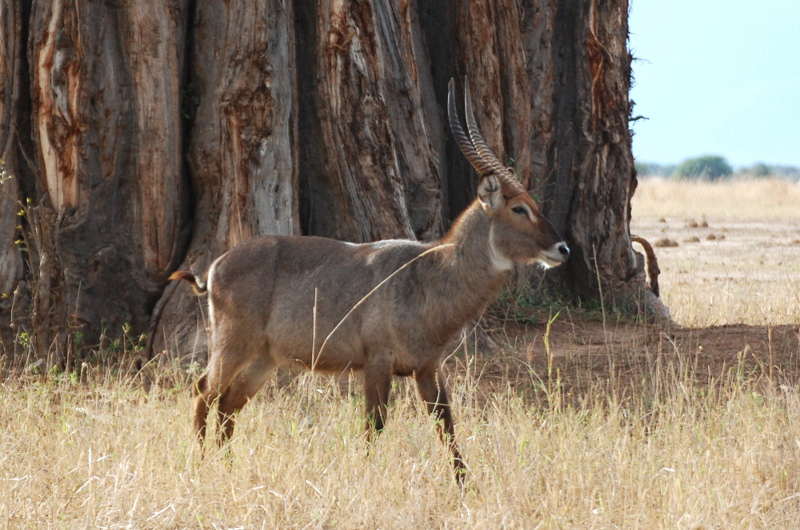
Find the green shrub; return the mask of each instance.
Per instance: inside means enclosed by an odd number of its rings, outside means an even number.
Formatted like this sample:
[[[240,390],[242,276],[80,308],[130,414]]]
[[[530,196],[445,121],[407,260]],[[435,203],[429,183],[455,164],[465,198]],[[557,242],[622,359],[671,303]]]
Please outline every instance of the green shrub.
[[[672,174],[673,178],[695,180],[699,179],[710,180],[717,180],[723,178],[729,177],[733,174],[733,170],[724,157],[713,155],[705,155],[699,157],[687,159],[677,166]]]

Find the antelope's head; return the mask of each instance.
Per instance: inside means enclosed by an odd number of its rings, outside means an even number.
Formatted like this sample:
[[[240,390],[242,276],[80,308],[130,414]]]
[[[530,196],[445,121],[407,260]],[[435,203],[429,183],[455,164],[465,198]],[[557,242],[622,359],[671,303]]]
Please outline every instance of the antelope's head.
[[[450,127],[460,150],[478,172],[481,178],[478,186],[477,195],[482,207],[491,219],[490,242],[493,258],[500,263],[540,263],[547,267],[555,267],[565,262],[569,255],[569,248],[550,223],[541,213],[538,207],[509,168],[503,166],[484,140],[476,122],[468,87],[465,82],[465,115],[468,134],[463,130],[458,117],[455,99],[454,82],[451,78],[448,95],[448,111]]]

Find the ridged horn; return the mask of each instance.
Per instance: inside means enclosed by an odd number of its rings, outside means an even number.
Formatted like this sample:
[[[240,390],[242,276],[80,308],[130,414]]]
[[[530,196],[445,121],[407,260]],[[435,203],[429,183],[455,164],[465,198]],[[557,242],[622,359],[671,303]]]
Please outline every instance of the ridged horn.
[[[455,98],[455,92],[454,79],[451,78],[448,87],[448,115],[451,131],[462,153],[478,172],[482,176],[492,173],[495,169],[478,152],[469,137],[465,132],[462,127],[459,120]]]
[[[469,89],[468,82],[465,77],[465,116],[471,142],[478,154],[486,164],[496,172],[497,176],[504,177],[508,176],[508,170],[496,157],[485,141],[479,129],[475,118],[473,105]]]

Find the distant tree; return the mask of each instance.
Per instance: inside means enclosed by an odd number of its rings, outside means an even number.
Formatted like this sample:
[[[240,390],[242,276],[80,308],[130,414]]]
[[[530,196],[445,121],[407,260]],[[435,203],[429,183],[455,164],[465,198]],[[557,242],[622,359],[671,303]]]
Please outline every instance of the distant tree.
[[[637,176],[642,177],[647,177],[655,175],[653,169],[653,164],[643,162],[635,161],[635,167],[637,174]]]
[[[773,171],[775,176],[782,178],[789,179],[795,181],[800,181],[800,167],[788,165],[783,166],[772,166]]]
[[[791,180],[795,181],[800,180],[800,168],[789,165],[771,165],[759,162],[751,166],[742,168],[737,172],[743,175],[760,178],[777,178]]]
[[[762,162],[759,162],[750,167],[746,172],[756,177],[766,177],[771,175],[774,173],[773,168]]]
[[[672,174],[673,178],[682,179],[700,179],[715,180],[733,175],[733,169],[724,157],[713,155],[705,155],[695,158],[687,159],[677,166]]]
[[[796,166],[786,165],[775,165],[758,162],[750,166],[739,167],[734,176],[742,178],[768,178],[783,179],[793,181],[800,181],[800,168]]]
[[[662,164],[656,163],[635,161],[635,167],[637,172],[637,176],[642,177],[667,177],[673,174],[676,167],[674,164]]]

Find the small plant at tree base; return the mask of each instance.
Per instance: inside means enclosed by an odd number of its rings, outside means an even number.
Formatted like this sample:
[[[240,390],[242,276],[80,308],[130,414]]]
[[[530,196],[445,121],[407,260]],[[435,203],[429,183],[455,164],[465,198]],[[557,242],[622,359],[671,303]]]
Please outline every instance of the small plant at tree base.
[[[23,331],[19,333],[18,338],[18,343],[25,349],[29,351],[32,346],[30,337],[28,333]]]
[[[5,163],[3,159],[0,159],[0,185],[4,184],[4,183],[13,178],[13,176],[7,173],[5,169]]]

